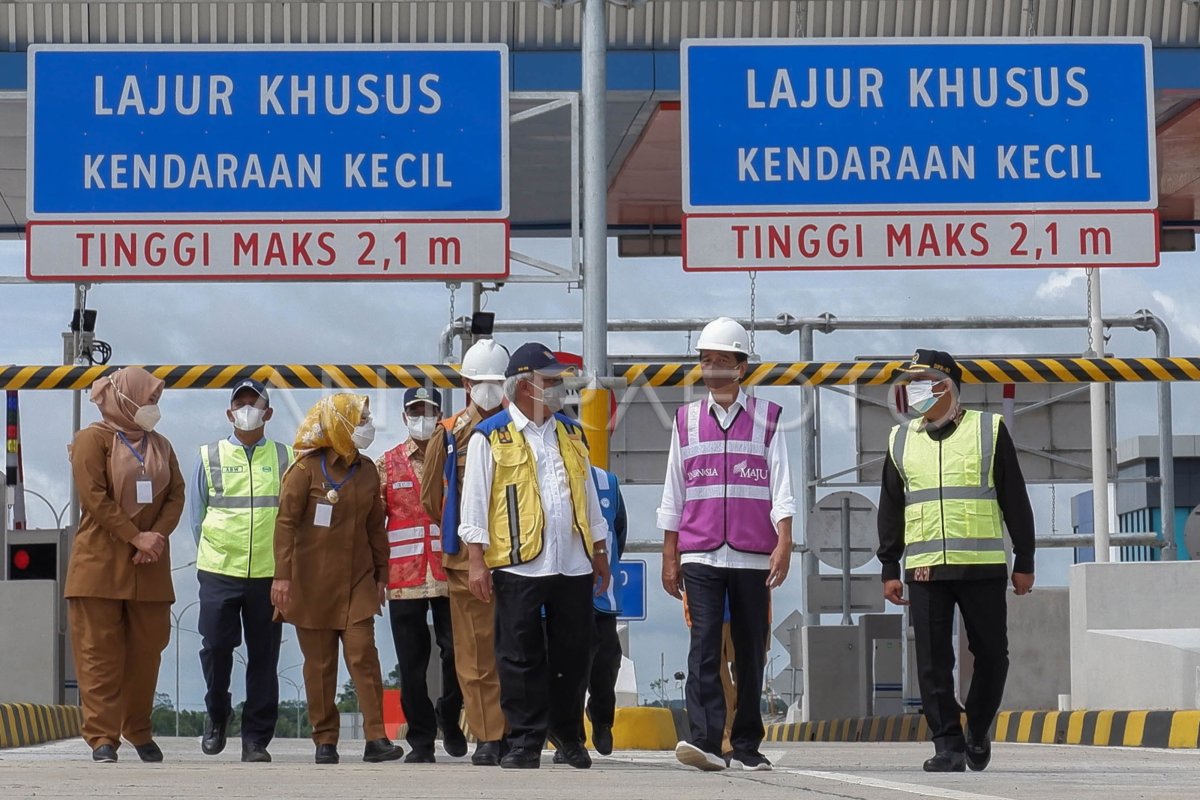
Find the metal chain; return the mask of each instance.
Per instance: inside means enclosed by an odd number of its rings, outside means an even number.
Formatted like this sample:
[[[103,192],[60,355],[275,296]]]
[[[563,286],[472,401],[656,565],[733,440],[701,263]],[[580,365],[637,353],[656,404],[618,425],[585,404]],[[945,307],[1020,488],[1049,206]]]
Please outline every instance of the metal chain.
[[[446,283],[449,293],[449,313],[451,326],[455,323],[456,319],[455,312],[455,300],[458,284],[454,283]]]
[[[1091,322],[1093,313],[1092,296],[1093,268],[1085,269],[1087,289],[1088,351],[1088,355],[1092,357],[1099,357],[1099,354],[1095,347],[1093,332],[1093,328]]]
[[[750,328],[749,333],[750,355],[756,354],[755,345],[755,335],[756,331],[755,327],[756,317],[756,283],[757,271],[749,271],[750,285]]]
[[[1033,37],[1037,35],[1037,20],[1039,8],[1038,4],[1038,0],[1028,0],[1026,8],[1027,17],[1026,36]]]
[[[1056,514],[1057,510],[1056,495],[1056,488],[1055,484],[1050,484],[1051,496],[1051,535],[1057,534],[1057,527]]]

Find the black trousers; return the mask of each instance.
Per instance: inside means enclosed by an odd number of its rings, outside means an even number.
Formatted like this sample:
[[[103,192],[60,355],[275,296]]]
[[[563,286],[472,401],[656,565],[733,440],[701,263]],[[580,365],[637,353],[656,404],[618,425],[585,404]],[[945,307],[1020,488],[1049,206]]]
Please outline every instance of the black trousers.
[[[692,624],[685,695],[692,744],[710,753],[721,755],[726,713],[721,660],[725,603],[728,596],[732,639],[737,670],[736,698],[737,704],[730,739],[734,753],[757,753],[765,733],[760,711],[760,705],[769,632],[770,591],[766,584],[768,570],[718,568],[699,564],[683,564],[682,570]]]
[[[408,724],[407,741],[413,750],[432,751],[438,727],[442,720],[450,720],[457,724],[463,705],[463,697],[456,674],[449,597],[395,600],[389,601],[390,621],[400,674],[401,707]],[[432,646],[427,624],[427,614],[432,611],[434,633],[440,656],[442,691],[435,707],[429,695],[427,672],[432,650]]]
[[[492,574],[496,604],[495,651],[500,684],[501,707],[510,729],[507,739],[510,746],[541,750],[549,732],[564,744],[579,742],[583,723],[583,703],[588,676],[594,612],[592,602],[593,575],[526,577],[498,570]]]
[[[242,740],[266,746],[273,738],[278,717],[279,683],[277,674],[282,625],[273,621],[274,610],[270,597],[271,578],[238,578],[202,571],[198,572],[199,586],[199,608],[198,631],[203,637],[200,659],[207,686],[205,701],[209,716],[216,722],[227,722],[231,713],[231,696],[229,692],[234,660],[234,650],[241,644],[244,630],[247,657],[246,672],[246,698],[242,718]]]
[[[955,630],[955,606],[962,614],[970,651],[974,657],[974,672],[967,698],[965,711],[972,734],[981,737],[988,732],[1001,705],[1009,664],[1007,636],[1006,601],[1007,578],[978,580],[947,580],[909,583],[910,618],[914,627],[920,690],[924,711],[937,751],[964,751],[965,745],[961,717],[963,710],[955,694],[954,677],[955,656],[952,638]]]
[[[594,620],[590,670],[587,688],[588,696],[586,713],[594,726],[611,727],[614,721],[616,704],[615,687],[622,661],[622,650],[617,631],[617,615],[596,612],[592,615]]]

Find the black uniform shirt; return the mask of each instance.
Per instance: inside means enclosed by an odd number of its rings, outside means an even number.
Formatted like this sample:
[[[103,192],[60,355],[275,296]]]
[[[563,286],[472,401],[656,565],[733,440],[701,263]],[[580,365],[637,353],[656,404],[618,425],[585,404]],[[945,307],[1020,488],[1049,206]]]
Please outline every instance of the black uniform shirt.
[[[999,506],[1012,543],[1014,556],[1013,572],[1033,574],[1035,546],[1033,514],[1013,441],[1003,421],[1001,421],[993,460],[993,477]],[[882,580],[900,579],[900,563],[905,544],[905,493],[903,480],[889,452],[884,463],[878,517],[878,532],[880,544],[877,554],[882,566]],[[1007,576],[1007,565],[943,565],[930,568],[927,580],[987,579]],[[917,435],[927,435],[936,441],[944,440],[957,429],[957,420],[936,429],[927,428]],[[914,570],[906,570],[906,580],[912,581]]]

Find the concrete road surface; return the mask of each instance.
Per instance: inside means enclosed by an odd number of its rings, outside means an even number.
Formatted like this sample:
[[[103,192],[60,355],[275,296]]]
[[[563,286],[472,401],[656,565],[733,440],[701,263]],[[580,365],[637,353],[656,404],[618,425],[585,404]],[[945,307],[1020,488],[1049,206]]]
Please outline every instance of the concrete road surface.
[[[714,798],[765,800],[901,800],[918,797],[958,800],[1092,800],[1096,798],[1197,799],[1200,795],[1200,752],[1034,745],[996,745],[992,767],[982,774],[926,775],[920,769],[931,748],[921,744],[795,744],[763,748],[776,765],[775,771],[703,773],[678,765],[670,753],[630,752],[598,759],[589,772],[551,764],[548,751],[538,771],[510,771],[472,767],[466,759],[452,759],[440,753],[437,765],[362,764],[362,742],[343,742],[341,765],[321,768],[312,763],[312,745],[304,740],[278,740],[271,746],[274,764],[240,764],[240,744],[232,739],[226,752],[217,757],[202,756],[198,740],[161,739],[167,762],[155,766],[140,763],[131,745],[120,748],[120,764],[95,765],[81,740],[0,751],[0,798],[142,798],[269,799],[340,798],[536,800],[583,798],[602,800],[703,800]]]

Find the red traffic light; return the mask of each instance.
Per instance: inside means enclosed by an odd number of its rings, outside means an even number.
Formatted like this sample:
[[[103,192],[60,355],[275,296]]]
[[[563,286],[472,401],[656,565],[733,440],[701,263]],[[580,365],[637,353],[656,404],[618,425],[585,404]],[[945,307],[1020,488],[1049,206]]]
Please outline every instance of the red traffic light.
[[[14,552],[12,562],[14,567],[18,570],[26,570],[30,566],[31,560],[29,553],[24,549],[19,549]]]

